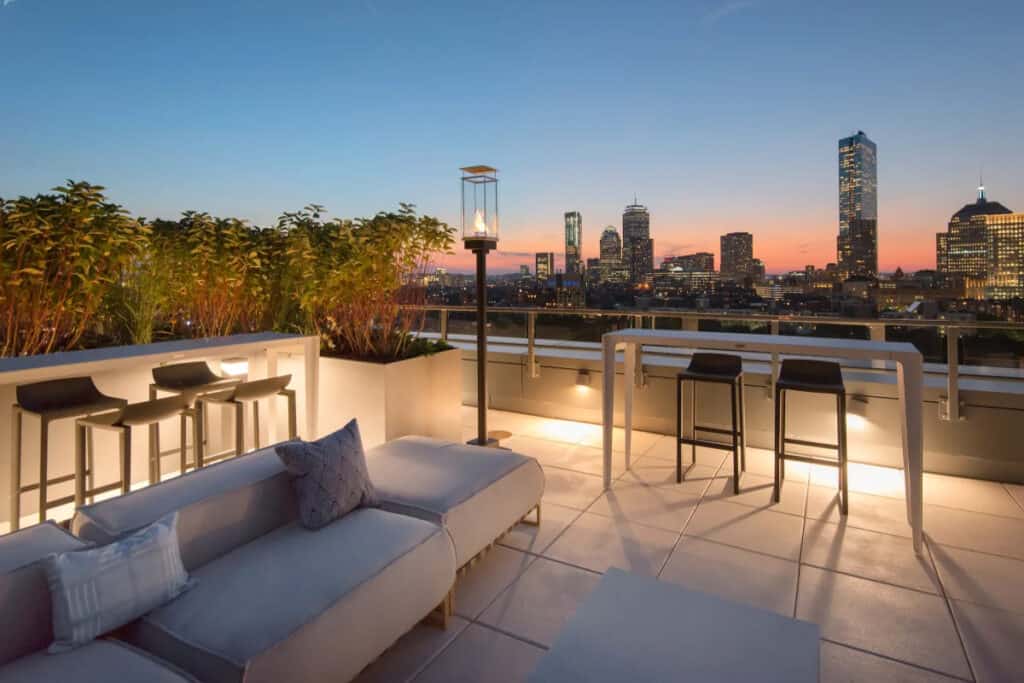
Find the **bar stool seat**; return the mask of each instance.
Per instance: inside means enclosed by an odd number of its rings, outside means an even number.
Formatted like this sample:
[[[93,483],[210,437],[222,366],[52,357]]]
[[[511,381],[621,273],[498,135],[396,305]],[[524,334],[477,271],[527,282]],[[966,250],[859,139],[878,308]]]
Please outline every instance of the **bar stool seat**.
[[[785,461],[790,460],[835,467],[839,469],[840,511],[844,516],[848,511],[848,495],[846,413],[845,388],[840,365],[836,362],[807,359],[783,359],[775,386],[775,464],[773,498],[775,502],[779,501],[785,474]],[[788,437],[786,431],[786,395],[791,391],[829,395],[835,395],[837,442],[833,444]],[[836,457],[787,452],[786,446],[791,444],[799,446],[836,451]]]
[[[48,448],[49,426],[52,421],[77,417],[121,408],[128,403],[125,399],[109,396],[99,391],[91,377],[71,377],[16,386],[16,404],[12,407],[11,500],[11,517],[12,531],[20,528],[21,494],[38,489],[39,499],[39,522],[45,521],[48,509],[74,501],[74,496],[49,500],[49,486],[74,480],[78,477],[88,477],[91,485],[93,475],[91,463],[82,466],[82,471],[53,478],[49,477]],[[21,463],[23,416],[25,413],[37,415],[40,419],[39,484],[23,485]]]
[[[295,391],[287,388],[291,378],[291,374],[239,383],[230,388],[202,395],[196,399],[196,408],[205,421],[205,410],[207,405],[216,404],[233,406],[235,410],[235,450],[233,455],[241,455],[244,451],[244,404],[251,401],[253,409],[254,448],[260,448],[259,407],[259,400],[275,396],[282,396],[288,399],[288,414],[289,438],[293,440],[297,436]]]
[[[739,494],[740,470],[745,471],[745,415],[743,397],[743,383],[742,360],[738,355],[699,352],[692,355],[689,366],[677,375],[676,415],[677,421],[677,483],[682,481],[682,445],[687,444],[692,446],[692,460],[696,461],[696,446],[733,451],[734,493]],[[696,424],[696,385],[701,382],[723,384],[730,386],[731,429],[724,429]],[[691,409],[692,438],[682,436],[682,389],[684,382],[692,382]],[[700,437],[699,433],[731,436],[731,444]]]

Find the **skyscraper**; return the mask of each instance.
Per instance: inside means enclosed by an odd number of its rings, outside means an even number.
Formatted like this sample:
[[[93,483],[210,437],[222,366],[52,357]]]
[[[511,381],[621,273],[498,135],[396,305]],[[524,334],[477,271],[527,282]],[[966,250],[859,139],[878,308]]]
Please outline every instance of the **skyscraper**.
[[[987,277],[988,267],[988,233],[986,217],[991,216],[1011,214],[1011,210],[997,202],[987,200],[983,186],[979,186],[977,199],[974,203],[965,205],[951,217],[945,233],[938,233],[936,239],[936,253],[937,269],[941,278],[949,285],[962,286],[970,280],[980,281]]]
[[[987,230],[987,275],[984,291],[987,299],[1008,299],[1024,297],[1024,214],[1016,213],[984,216]]]
[[[578,210],[564,213],[565,247],[565,271],[567,275],[579,275],[581,270],[582,218],[581,214]]]
[[[538,280],[545,281],[549,279],[554,273],[554,254],[551,252],[537,252],[535,258],[535,275]]]
[[[607,226],[602,233],[600,239],[600,260],[603,262],[620,261],[622,257],[622,242],[617,230],[614,226]]]
[[[720,236],[720,250],[721,274],[723,278],[732,279],[742,279],[751,275],[751,270],[753,258],[753,237],[751,233],[745,232],[734,232]]]
[[[628,268],[630,281],[635,284],[646,281],[653,271],[654,260],[653,253],[653,241],[650,237],[650,216],[647,207],[638,204],[634,197],[634,203],[625,208],[622,218],[623,234],[622,238],[623,260]]]
[[[862,131],[858,131],[855,135],[839,140],[839,230],[837,240],[837,260],[840,277],[861,276],[876,277],[878,272],[877,253],[877,147]]]

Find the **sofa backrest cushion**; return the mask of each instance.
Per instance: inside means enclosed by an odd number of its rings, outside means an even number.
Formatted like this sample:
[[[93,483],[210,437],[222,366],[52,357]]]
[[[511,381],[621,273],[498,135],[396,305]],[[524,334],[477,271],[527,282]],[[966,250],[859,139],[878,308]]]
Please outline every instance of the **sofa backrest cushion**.
[[[77,539],[50,521],[0,537],[0,635],[0,666],[47,647],[53,639],[50,595],[45,571],[40,561],[51,554],[86,548],[89,544]]]
[[[297,507],[289,475],[271,446],[249,454],[237,457],[131,493],[80,508],[72,521],[72,531],[81,538],[100,544],[109,543],[124,535],[154,522],[170,512],[179,511],[177,528],[182,560],[187,571],[191,571],[295,519]]]

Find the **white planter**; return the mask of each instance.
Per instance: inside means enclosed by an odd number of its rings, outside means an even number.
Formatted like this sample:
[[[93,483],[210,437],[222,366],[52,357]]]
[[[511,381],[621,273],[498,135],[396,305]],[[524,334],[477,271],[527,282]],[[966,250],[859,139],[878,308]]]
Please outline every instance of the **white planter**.
[[[368,448],[407,435],[420,435],[457,441],[461,439],[461,350],[450,350],[386,364],[326,357],[320,357],[319,374],[319,431],[322,436],[342,427],[352,418],[357,418],[364,446]]]

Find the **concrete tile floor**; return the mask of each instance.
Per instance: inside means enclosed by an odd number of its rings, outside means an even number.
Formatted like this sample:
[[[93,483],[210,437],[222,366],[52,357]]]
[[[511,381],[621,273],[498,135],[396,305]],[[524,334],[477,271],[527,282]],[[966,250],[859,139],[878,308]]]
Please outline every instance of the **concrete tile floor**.
[[[748,448],[748,468],[739,498],[731,494],[732,461],[726,452],[700,448],[691,482],[675,485],[673,438],[641,433],[635,438],[633,471],[616,470],[613,490],[604,494],[600,480],[600,429],[592,425],[491,410],[493,426],[514,433],[505,445],[537,457],[547,471],[542,528],[518,526],[457,581],[454,625],[444,632],[421,625],[401,640],[360,676],[360,681],[523,681],[607,566],[619,566],[747,604],[818,622],[822,626],[821,681],[999,681],[1024,679],[1024,528],[1024,487],[933,475],[925,477],[927,555],[916,558],[909,543],[900,471],[858,464],[851,468],[850,516],[838,515],[834,472],[826,468],[789,466],[781,504],[770,502],[771,453]],[[475,413],[467,407],[464,422],[470,427]],[[616,432],[616,449],[621,448],[621,429]]]

